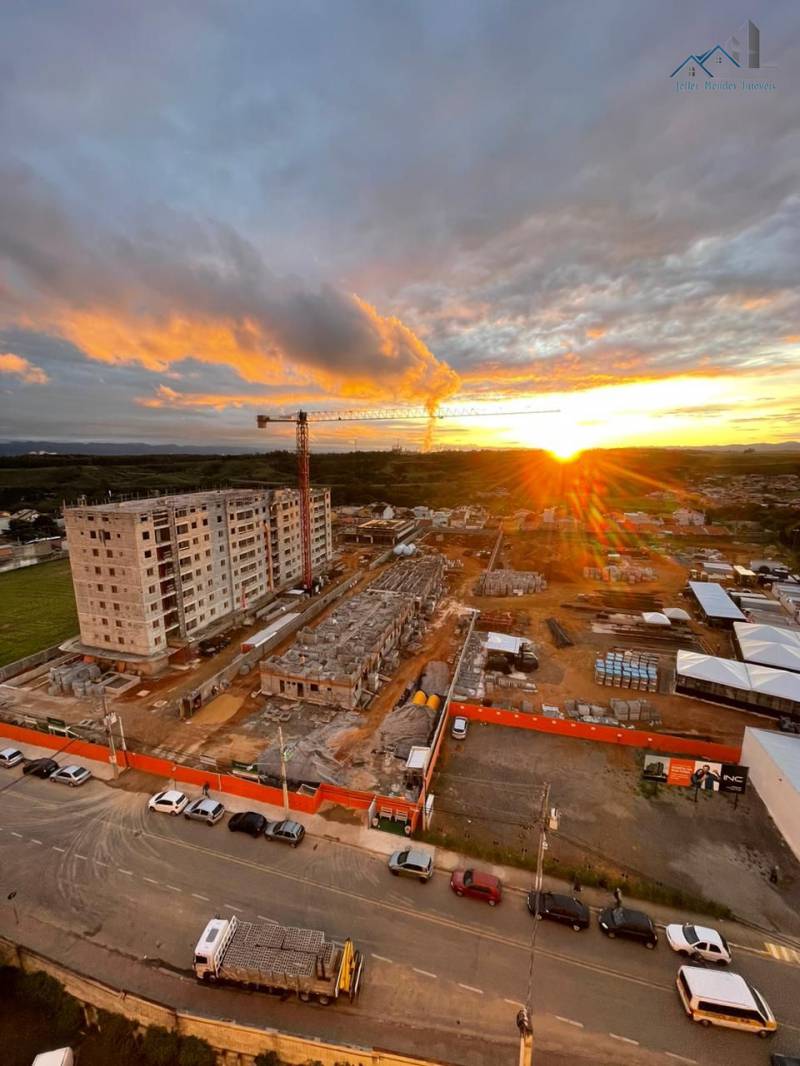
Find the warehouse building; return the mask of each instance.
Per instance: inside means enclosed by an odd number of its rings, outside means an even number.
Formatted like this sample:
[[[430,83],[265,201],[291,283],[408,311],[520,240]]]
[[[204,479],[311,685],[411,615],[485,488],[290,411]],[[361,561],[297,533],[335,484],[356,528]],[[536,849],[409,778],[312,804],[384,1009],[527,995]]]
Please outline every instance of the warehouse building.
[[[772,731],[745,728],[741,759],[742,764],[749,767],[749,780],[758,793],[780,833],[795,856],[800,860],[800,737]]]
[[[734,638],[739,655],[743,661],[800,673],[800,629],[795,629],[769,625],[736,622],[734,626]]]
[[[677,653],[676,670],[676,692],[729,706],[777,717],[788,716],[800,719],[800,673],[682,650]]]
[[[713,582],[689,581],[689,587],[700,609],[704,621],[710,625],[730,628],[735,621],[746,621],[745,616],[721,586]]]

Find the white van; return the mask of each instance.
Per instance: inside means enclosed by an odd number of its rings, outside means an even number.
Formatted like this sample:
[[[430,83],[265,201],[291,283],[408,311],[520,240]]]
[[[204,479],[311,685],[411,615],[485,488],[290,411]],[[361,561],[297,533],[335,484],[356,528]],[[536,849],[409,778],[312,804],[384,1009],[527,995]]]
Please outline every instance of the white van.
[[[34,1060],[32,1066],[74,1066],[74,1059],[72,1050],[67,1047],[39,1054]]]
[[[754,1032],[765,1038],[777,1030],[777,1022],[772,1012],[758,991],[741,976],[736,973],[715,971],[693,966],[681,966],[676,981],[678,992],[686,1012],[692,1020],[704,1026],[715,1025]]]

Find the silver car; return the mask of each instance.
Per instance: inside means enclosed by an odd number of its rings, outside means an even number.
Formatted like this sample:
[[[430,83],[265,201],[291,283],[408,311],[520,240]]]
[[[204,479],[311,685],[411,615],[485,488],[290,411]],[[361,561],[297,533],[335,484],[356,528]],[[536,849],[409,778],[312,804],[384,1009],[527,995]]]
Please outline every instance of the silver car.
[[[24,759],[23,753],[17,749],[9,747],[0,751],[0,767],[11,768],[21,763]]]
[[[192,820],[204,821],[209,825],[213,825],[220,821],[224,815],[225,809],[221,802],[207,798],[200,798],[191,802],[183,811],[185,817]]]
[[[392,874],[396,876],[402,875],[416,878],[423,882],[430,880],[434,872],[432,857],[425,852],[413,849],[406,849],[392,854],[387,863]]]
[[[469,722],[467,718],[460,716],[453,718],[451,730],[451,737],[454,739],[461,740],[465,739],[468,733],[469,726]]]
[[[92,772],[87,768],[76,765],[68,765],[61,768],[49,778],[50,781],[76,787],[85,784],[92,776]]]

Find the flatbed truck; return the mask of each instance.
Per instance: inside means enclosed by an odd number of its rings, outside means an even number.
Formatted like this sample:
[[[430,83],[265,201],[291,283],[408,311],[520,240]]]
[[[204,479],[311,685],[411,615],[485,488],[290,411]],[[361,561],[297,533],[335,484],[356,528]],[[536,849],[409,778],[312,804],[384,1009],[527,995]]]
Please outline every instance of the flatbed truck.
[[[329,940],[322,931],[284,926],[276,922],[250,922],[232,918],[215,917],[208,922],[196,946],[194,954],[194,972],[200,981],[223,983],[275,993],[296,993],[303,1002],[315,1001],[325,1006],[344,995],[352,1001],[358,996],[365,960],[349,938],[343,941]]]

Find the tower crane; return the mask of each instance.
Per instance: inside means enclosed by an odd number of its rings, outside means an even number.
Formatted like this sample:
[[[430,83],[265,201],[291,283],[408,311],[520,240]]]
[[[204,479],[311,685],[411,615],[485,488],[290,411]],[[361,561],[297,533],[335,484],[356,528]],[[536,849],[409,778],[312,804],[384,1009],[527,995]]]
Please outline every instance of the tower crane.
[[[439,409],[432,411],[421,405],[401,408],[383,407],[367,409],[307,412],[302,410],[284,415],[257,415],[257,427],[263,430],[273,423],[289,423],[295,425],[300,504],[303,571],[303,586],[308,592],[311,588],[313,579],[312,562],[310,479],[309,425],[313,423],[355,421],[393,421],[403,419],[423,420],[470,417],[502,417],[522,415],[558,413],[558,409],[546,410],[525,409],[506,411],[487,411],[473,407],[462,407]]]

